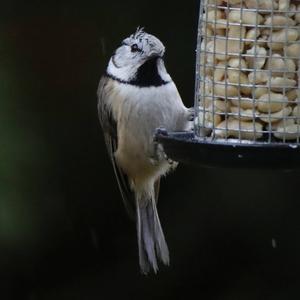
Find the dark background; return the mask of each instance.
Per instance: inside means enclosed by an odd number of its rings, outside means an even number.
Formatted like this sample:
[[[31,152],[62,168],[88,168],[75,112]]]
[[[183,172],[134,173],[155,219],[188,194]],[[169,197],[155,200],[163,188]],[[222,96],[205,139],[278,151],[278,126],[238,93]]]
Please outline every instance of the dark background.
[[[159,204],[159,212],[171,253],[171,267],[162,267],[157,275],[143,276],[139,273],[136,240],[135,225],[127,218],[115,180],[112,168],[106,154],[96,111],[96,91],[99,79],[112,52],[121,40],[133,32],[139,24],[160,38],[167,47],[166,64],[187,106],[193,105],[195,55],[198,9],[199,1],[46,1],[30,1],[24,2],[11,0],[1,4],[0,19],[0,237],[0,299],[56,299],[190,299],[193,292],[196,299],[297,299],[299,283],[299,173],[294,171],[207,169],[181,165],[175,173],[163,180]]]

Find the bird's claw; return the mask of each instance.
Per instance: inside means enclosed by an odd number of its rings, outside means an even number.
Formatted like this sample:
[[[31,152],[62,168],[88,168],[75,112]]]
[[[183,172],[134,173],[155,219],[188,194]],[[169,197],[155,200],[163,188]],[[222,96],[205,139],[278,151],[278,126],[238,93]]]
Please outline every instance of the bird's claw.
[[[166,155],[165,154],[165,158],[169,165],[172,166],[174,166],[172,165],[176,162],[171,159]]]
[[[194,107],[190,107],[189,109],[188,107],[188,121],[190,121],[190,122],[194,121],[195,115],[195,111]]]
[[[167,136],[168,134],[167,130],[163,127],[158,127],[160,128],[156,128],[155,135],[159,135],[158,134],[160,135]]]

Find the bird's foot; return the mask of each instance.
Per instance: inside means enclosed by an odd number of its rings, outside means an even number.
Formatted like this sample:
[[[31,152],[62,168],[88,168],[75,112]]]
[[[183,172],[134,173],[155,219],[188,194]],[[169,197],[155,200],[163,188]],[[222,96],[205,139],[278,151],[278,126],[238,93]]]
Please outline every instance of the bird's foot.
[[[177,163],[175,161],[168,157],[166,153],[164,153],[164,158],[168,163],[171,167],[174,163]]]
[[[188,107],[188,121],[193,122],[195,118],[195,111],[194,107],[190,107],[189,109]]]

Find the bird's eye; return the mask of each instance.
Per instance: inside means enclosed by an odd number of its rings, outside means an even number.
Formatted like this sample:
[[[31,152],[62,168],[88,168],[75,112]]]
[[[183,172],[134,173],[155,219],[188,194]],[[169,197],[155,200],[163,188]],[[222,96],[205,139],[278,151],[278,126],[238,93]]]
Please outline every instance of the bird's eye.
[[[131,52],[134,52],[141,51],[138,46],[137,44],[133,44],[131,47]]]

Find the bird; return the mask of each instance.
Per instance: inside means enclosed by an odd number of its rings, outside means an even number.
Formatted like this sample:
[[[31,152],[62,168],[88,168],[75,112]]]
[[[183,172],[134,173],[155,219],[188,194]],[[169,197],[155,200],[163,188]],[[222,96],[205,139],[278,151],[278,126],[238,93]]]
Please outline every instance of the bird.
[[[157,128],[163,128],[169,131],[185,131],[190,130],[193,117],[193,110],[185,107],[175,84],[172,80],[166,69],[164,62],[165,47],[161,41],[153,35],[145,32],[144,28],[138,27],[135,32],[123,40],[109,60],[106,70],[101,78],[97,91],[98,105],[98,114],[107,148],[124,204],[129,214],[136,222],[139,262],[140,269],[143,274],[147,274],[151,271],[157,274],[159,261],[165,265],[169,265],[169,251],[157,211],[157,204],[161,177],[177,167],[177,163],[168,158],[164,152],[163,146],[153,139]]]

